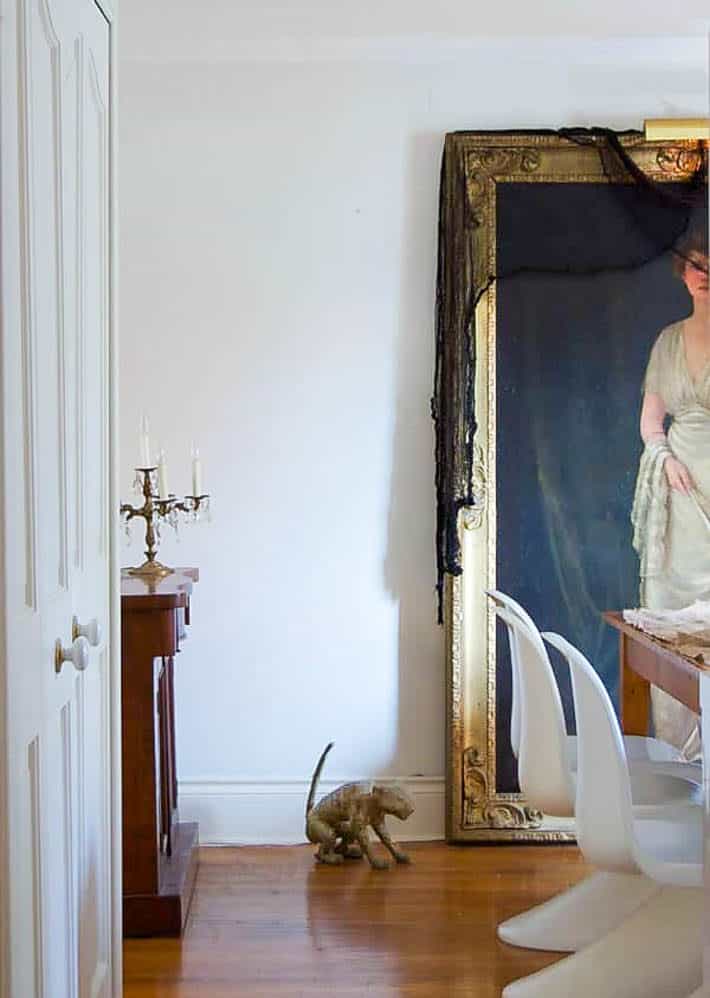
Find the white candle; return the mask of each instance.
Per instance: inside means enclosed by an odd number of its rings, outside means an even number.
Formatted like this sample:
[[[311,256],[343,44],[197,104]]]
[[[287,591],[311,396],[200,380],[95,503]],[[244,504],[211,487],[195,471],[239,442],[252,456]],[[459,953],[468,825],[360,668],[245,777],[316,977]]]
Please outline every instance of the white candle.
[[[202,467],[198,448],[193,445],[192,450],[192,495],[195,497],[202,495]]]
[[[161,449],[159,456],[158,467],[158,475],[159,495],[160,499],[167,499],[169,496],[167,474],[167,463],[164,450]]]
[[[141,422],[140,445],[140,468],[147,468],[151,466],[148,417],[144,414]]]

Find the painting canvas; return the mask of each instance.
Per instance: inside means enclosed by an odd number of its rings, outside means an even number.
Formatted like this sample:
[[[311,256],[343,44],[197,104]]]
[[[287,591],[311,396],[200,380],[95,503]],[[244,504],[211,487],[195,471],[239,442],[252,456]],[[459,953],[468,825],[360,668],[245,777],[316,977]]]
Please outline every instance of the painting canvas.
[[[511,673],[507,636],[496,620],[484,590],[495,587],[510,594],[528,610],[540,628],[563,633],[589,657],[615,700],[618,683],[618,637],[602,620],[601,611],[654,603],[653,587],[668,585],[670,576],[640,579],[648,558],[631,523],[643,454],[657,447],[656,473],[664,461],[663,447],[674,439],[673,422],[686,421],[673,446],[703,480],[704,402],[710,417],[710,371],[694,353],[686,367],[686,339],[692,355],[695,310],[707,299],[707,209],[687,212],[695,243],[658,240],[656,228],[638,222],[639,194],[631,183],[612,183],[597,149],[530,133],[518,137],[458,135],[470,212],[475,219],[467,254],[459,255],[460,279],[486,284],[476,303],[472,333],[474,414],[473,448],[478,494],[458,515],[462,573],[447,578],[448,738],[448,836],[453,841],[483,839],[568,839],[569,822],[547,818],[529,808],[519,794],[516,762],[510,746]],[[625,136],[628,150],[650,178],[679,203],[702,154],[687,147],[670,148]],[[684,506],[669,538],[694,531],[693,550],[705,544],[708,572],[704,583],[702,558],[689,566],[687,549],[677,554],[676,564],[693,583],[679,602],[710,592],[710,530]],[[570,731],[574,724],[568,670],[552,655]],[[643,403],[662,394],[674,395],[663,411]],[[481,281],[482,256],[495,280]],[[642,409],[646,415],[645,440],[641,436]],[[667,587],[659,596],[665,606],[670,598]]]

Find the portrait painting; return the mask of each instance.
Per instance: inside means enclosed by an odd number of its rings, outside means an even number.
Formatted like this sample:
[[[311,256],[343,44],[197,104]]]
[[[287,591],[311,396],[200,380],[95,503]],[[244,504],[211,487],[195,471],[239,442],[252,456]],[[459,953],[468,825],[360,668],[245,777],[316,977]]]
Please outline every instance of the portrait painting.
[[[449,840],[565,840],[573,836],[570,820],[551,818],[529,807],[519,790],[511,733],[511,668],[509,639],[486,592],[498,589],[519,601],[540,629],[564,634],[592,662],[614,702],[618,702],[618,635],[602,618],[603,611],[634,607],[678,608],[710,596],[710,359],[704,351],[708,303],[707,151],[696,143],[649,143],[639,134],[598,132],[459,133],[448,136],[442,174],[435,414],[437,425],[440,596],[447,641],[447,833]],[[695,716],[658,693],[653,700],[653,723],[662,736],[691,751],[697,728]],[[550,652],[569,732],[575,731],[568,667]]]

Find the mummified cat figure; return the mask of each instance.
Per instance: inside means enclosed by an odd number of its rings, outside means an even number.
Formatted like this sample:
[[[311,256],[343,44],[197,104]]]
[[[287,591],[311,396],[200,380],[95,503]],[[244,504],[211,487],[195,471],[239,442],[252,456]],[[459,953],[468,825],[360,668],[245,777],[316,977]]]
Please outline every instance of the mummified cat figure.
[[[414,805],[408,793],[399,786],[379,784],[375,782],[361,782],[345,784],[326,796],[314,807],[315,794],[326,757],[334,743],[329,743],[321,755],[312,778],[306,809],[306,836],[311,843],[319,845],[315,857],[317,861],[328,864],[340,864],[346,858],[361,858],[364,853],[373,869],[388,869],[389,862],[374,855],[369,841],[368,828],[372,828],[393,857],[399,863],[409,863],[410,859],[391,838],[385,824],[385,817],[391,813],[403,821],[413,813]]]

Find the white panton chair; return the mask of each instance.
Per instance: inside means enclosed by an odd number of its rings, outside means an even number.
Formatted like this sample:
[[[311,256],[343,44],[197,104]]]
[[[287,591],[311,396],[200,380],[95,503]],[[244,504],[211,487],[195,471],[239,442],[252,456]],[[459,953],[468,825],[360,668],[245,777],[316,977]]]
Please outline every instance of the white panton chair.
[[[572,767],[571,739],[567,735],[559,690],[541,635],[527,614],[515,614],[496,599],[496,611],[506,626],[510,638],[519,710],[520,733],[518,758],[520,787],[530,805],[550,815],[564,817],[574,815],[576,777]],[[508,920],[497,927],[499,937],[509,944],[528,948],[573,952],[587,945],[614,927],[657,891],[656,885],[642,877],[599,872],[547,902]],[[670,768],[681,777],[666,774],[667,765],[650,762],[645,758],[633,764],[635,803],[640,807],[657,807],[669,801],[679,805],[698,798],[699,767],[673,763]],[[527,710],[527,704],[534,704],[534,710]]]
[[[502,998],[688,998],[699,985],[702,975],[702,950],[699,936],[703,915],[702,891],[697,889],[662,887],[617,927],[588,946],[537,973],[513,982],[503,989]]]
[[[496,612],[508,631],[515,678],[519,717],[518,766],[518,779],[522,792],[532,807],[554,816],[569,817],[574,815],[575,786],[563,709],[555,677],[546,659],[546,652],[542,638],[517,616],[506,608],[496,607]]]
[[[511,984],[503,990],[504,998],[658,998],[686,998],[700,985],[702,974],[702,881],[703,815],[700,807],[683,806],[639,812],[632,804],[629,765],[615,712],[603,683],[582,653],[559,635],[547,634],[543,637],[564,654],[570,664],[579,742],[576,806],[577,837],[586,860],[616,874],[644,879],[652,877],[660,889],[613,929],[581,951],[540,972]]]
[[[575,812],[575,780],[577,737],[568,735],[559,689],[541,634],[527,614],[523,615],[497,604],[496,613],[506,625],[510,638],[519,715],[518,774],[521,790],[535,808],[554,816],[573,816]],[[624,739],[624,747],[631,766],[633,805],[654,807],[671,803],[701,803],[702,770],[698,764],[677,761],[677,750],[655,739],[635,737]],[[676,753],[676,760],[667,760],[667,752]],[[534,710],[527,710],[527,704],[534,704]]]
[[[575,810],[578,841],[587,861],[606,869],[633,873],[644,872],[659,883],[682,887],[700,887],[702,883],[702,808],[693,806],[643,811],[633,808],[629,763],[624,751],[623,739],[611,700],[600,678],[584,655],[571,643],[557,634],[548,633],[542,637],[565,655],[570,667],[578,729],[579,747]]]
[[[663,740],[651,737],[632,735],[625,735],[624,740],[627,757],[632,760],[656,762],[676,762],[687,765],[678,749]],[[511,743],[514,755],[518,757],[519,751],[520,711],[518,687],[518,669],[516,661],[516,653],[511,642],[512,693],[511,698]],[[493,601],[495,605],[505,608],[517,616],[531,631],[539,636],[539,630],[527,611],[513,598],[499,590],[488,590],[487,594]],[[568,736],[573,768],[576,768],[576,736]],[[685,776],[691,776],[701,782],[700,765],[694,770],[684,771]],[[544,655],[547,659],[547,653],[541,641]]]

